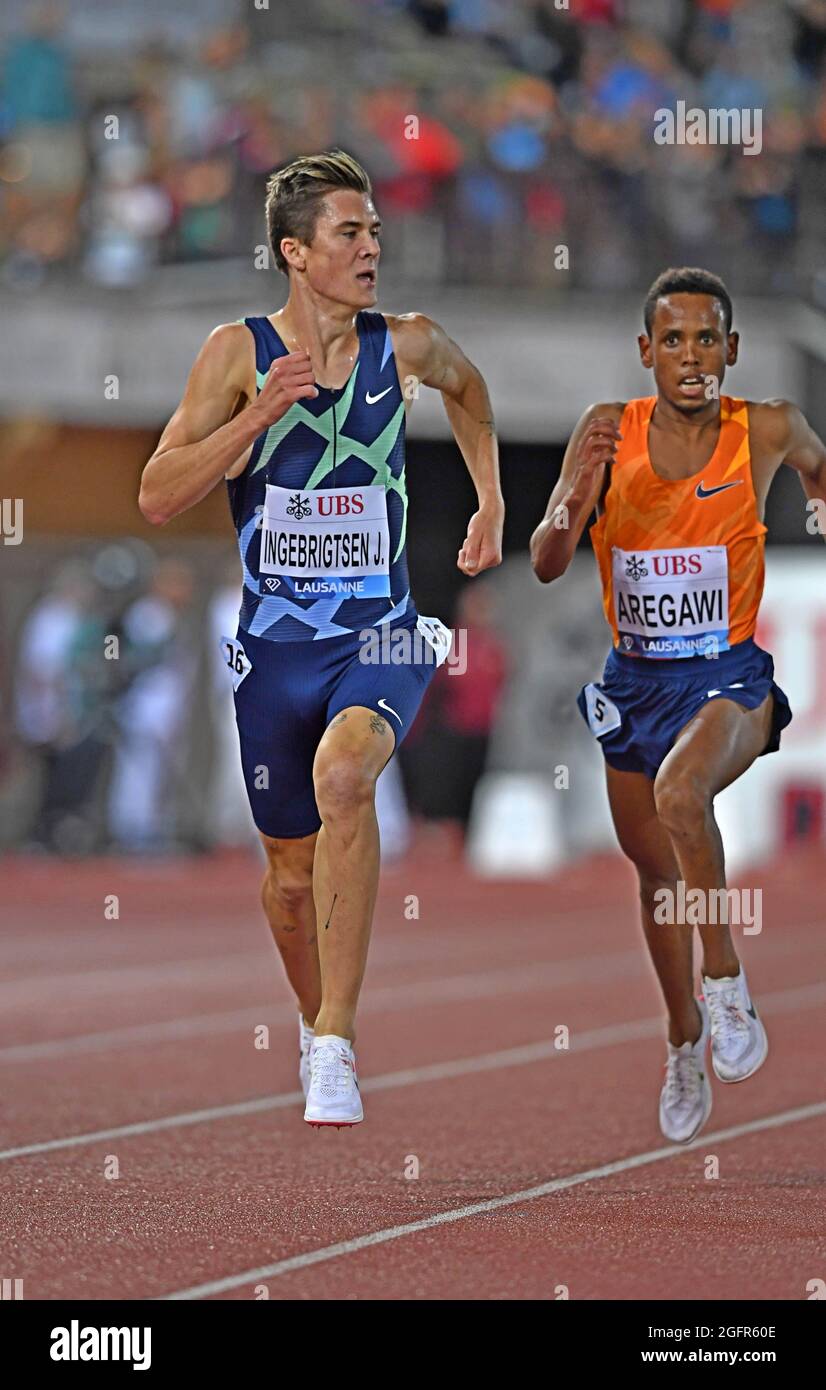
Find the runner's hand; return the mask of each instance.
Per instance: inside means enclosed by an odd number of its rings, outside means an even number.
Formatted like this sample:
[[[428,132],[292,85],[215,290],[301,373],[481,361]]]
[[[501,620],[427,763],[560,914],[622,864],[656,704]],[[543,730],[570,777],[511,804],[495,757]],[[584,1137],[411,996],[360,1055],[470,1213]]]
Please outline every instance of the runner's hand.
[[[606,464],[612,461],[622,437],[616,423],[608,417],[595,417],[589,423],[583,434],[576,451],[574,474],[569,495],[573,498],[590,498],[594,490],[601,491]]]
[[[474,513],[469,522],[466,539],[458,554],[457,567],[465,574],[471,577],[485,570],[499,565],[502,560],[502,536],[504,517],[504,508],[500,505],[488,508],[481,507]]]
[[[318,396],[309,355],[306,351],[297,351],[274,359],[270,366],[265,382],[255,402],[251,407],[261,419],[262,426],[266,427],[280,420],[295,402],[307,398],[314,398]]]

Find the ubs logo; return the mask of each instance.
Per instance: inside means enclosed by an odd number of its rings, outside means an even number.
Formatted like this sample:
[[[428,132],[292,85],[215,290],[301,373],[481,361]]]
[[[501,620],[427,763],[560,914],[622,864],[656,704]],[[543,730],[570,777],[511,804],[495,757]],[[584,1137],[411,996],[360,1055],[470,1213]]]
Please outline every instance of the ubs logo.
[[[649,572],[644,560],[638,559],[635,555],[631,555],[626,561],[625,573],[627,577],[635,581],[648,576]]]
[[[355,493],[351,495],[322,493],[318,497],[318,511],[321,516],[361,515],[364,510],[364,502],[361,493]]]
[[[311,506],[307,497],[302,498],[300,492],[290,497],[289,503],[286,508],[287,515],[294,517],[298,520],[303,519],[311,515]]]
[[[658,555],[654,557],[653,564],[654,572],[659,576],[682,576],[688,574],[696,575],[702,571],[702,561],[700,556],[696,554],[687,555],[670,555]]]

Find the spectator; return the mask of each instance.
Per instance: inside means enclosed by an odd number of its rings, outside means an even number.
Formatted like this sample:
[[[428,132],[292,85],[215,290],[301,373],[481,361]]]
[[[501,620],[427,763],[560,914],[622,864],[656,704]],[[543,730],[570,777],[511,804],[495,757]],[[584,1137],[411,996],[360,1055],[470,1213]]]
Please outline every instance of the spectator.
[[[104,656],[105,629],[96,586],[85,566],[73,563],[59,572],[53,585],[28,614],[20,639],[16,693],[16,724],[19,735],[40,763],[40,783],[32,840],[41,847],[62,852],[89,851],[96,839],[92,802],[106,752],[108,671]]]
[[[47,264],[64,260],[73,252],[78,231],[77,218],[82,199],[87,163],[70,61],[59,38],[64,16],[57,5],[43,3],[32,10],[28,29],[10,39],[3,64],[7,127],[18,176],[6,191],[4,214],[5,236],[10,253],[7,278],[37,279]]]
[[[261,181],[270,168],[303,149],[338,144],[353,148],[371,170],[391,252],[413,277],[577,288],[621,280],[641,287],[662,266],[663,245],[690,244],[698,262],[730,256],[756,284],[815,270],[817,237],[799,237],[800,266],[786,254],[798,231],[807,114],[819,145],[826,6],[819,0],[580,0],[569,11],[543,0],[340,0],[337,23],[260,13],[236,24],[203,32],[181,12],[165,40],[151,40],[150,16],[133,6],[134,54],[106,49],[106,15],[101,11],[101,54],[63,47],[58,9],[40,4],[26,32],[8,40],[3,62],[7,91],[0,118],[0,252],[5,280],[19,286],[37,284],[50,267],[81,261],[89,277],[109,285],[138,285],[162,261],[246,257],[262,242]],[[670,189],[664,211],[658,185],[677,176],[681,163],[651,140],[654,111],[681,99],[710,107],[761,108],[765,135],[763,152],[746,160],[727,149],[721,174],[730,196],[724,249],[714,221],[722,167],[716,157],[688,157],[686,197]],[[549,270],[553,239],[564,226],[564,238],[581,250],[563,279]],[[118,140],[102,140],[103,116],[112,113],[121,120]],[[679,211],[692,198],[699,205],[686,234]]]
[[[187,794],[188,768],[187,728],[195,674],[195,662],[185,620],[194,589],[189,568],[177,561],[162,561],[153,577],[148,593],[135,600],[124,616],[121,658],[128,683],[115,708],[118,734],[109,799],[110,831],[118,849],[135,852],[156,851],[174,844],[180,821],[179,800]]]

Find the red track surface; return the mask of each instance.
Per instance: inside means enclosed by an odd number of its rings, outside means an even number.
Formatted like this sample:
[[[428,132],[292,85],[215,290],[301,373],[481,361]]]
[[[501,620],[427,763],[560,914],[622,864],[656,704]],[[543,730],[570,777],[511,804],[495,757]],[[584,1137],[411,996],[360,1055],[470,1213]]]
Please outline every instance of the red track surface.
[[[742,1086],[714,1085],[714,1110],[704,1133],[689,1150],[665,1144],[655,1118],[664,1057],[662,1008],[643,947],[631,875],[619,859],[589,861],[542,885],[474,881],[456,866],[420,856],[383,874],[357,1044],[367,1121],[353,1130],[311,1130],[302,1120],[294,1011],[258,905],[259,862],[239,857],[185,864],[5,862],[0,986],[0,1275],[24,1280],[25,1298],[210,1297],[294,1299],[554,1299],[565,1285],[571,1298],[806,1299],[809,1280],[826,1278],[822,1157],[826,1144],[823,1027],[826,984],[822,866],[819,857],[789,857],[748,877],[763,889],[763,933],[738,941],[772,1046],[765,1068]],[[254,1047],[255,1024],[270,1025],[270,1050]],[[119,895],[120,920],[104,919],[105,895]],[[419,920],[404,919],[406,895],[420,898]],[[570,1029],[570,1051],[554,1049],[554,1029]],[[720,1177],[706,1178],[706,1156],[718,1157]]]

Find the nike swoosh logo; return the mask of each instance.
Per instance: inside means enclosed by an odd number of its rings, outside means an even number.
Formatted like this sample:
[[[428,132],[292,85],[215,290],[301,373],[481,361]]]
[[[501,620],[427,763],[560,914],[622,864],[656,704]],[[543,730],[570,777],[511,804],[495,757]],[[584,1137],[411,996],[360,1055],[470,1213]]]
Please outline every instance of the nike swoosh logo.
[[[389,706],[383,698],[380,698],[377,702],[380,707],[392,714],[396,717],[401,725],[404,723],[398,713]]]
[[[698,499],[702,500],[713,496],[732,487],[742,484],[743,479],[739,479],[731,482],[718,485],[709,489],[705,489],[701,483],[698,483],[695,491],[695,495]]]
[[[368,391],[365,396],[365,400],[367,404],[371,405],[377,402],[385,396],[393,388],[390,386],[380,393],[373,395]]]
[[[707,697],[718,695],[723,693],[721,688],[707,691]],[[743,688],[743,682],[738,682],[730,684],[726,689],[736,689]]]

